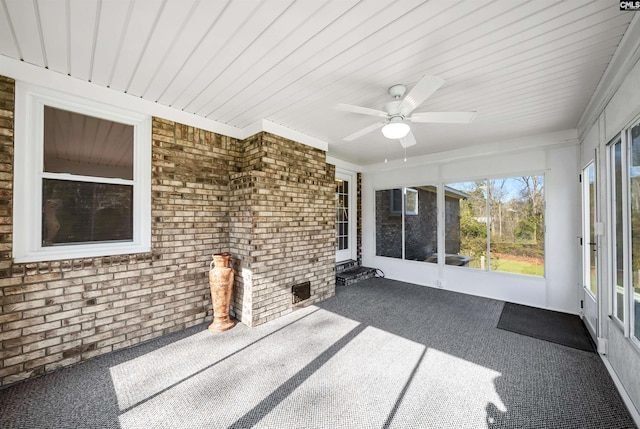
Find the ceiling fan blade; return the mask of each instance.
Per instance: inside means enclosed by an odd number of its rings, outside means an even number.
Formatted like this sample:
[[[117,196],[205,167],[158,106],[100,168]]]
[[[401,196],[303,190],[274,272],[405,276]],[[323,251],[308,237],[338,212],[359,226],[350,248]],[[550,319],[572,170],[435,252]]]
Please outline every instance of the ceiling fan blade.
[[[473,121],[476,116],[477,112],[416,112],[408,119],[413,122],[426,123],[469,123]]]
[[[402,101],[399,107],[400,112],[407,116],[417,107],[421,104],[438,89],[443,85],[445,81],[437,76],[425,75],[421,79],[411,90],[408,94]]]
[[[380,122],[367,127],[356,132],[348,136],[343,138],[344,141],[352,141],[358,138],[375,130],[380,128],[386,124],[386,122]]]
[[[349,112],[363,114],[373,116],[382,117],[386,117],[388,116],[386,112],[374,109],[357,106],[346,104],[339,103],[335,105],[336,109]]]
[[[400,139],[399,140],[403,148],[406,148],[415,145],[416,143],[415,137],[411,131],[409,131],[409,133],[404,137]]]

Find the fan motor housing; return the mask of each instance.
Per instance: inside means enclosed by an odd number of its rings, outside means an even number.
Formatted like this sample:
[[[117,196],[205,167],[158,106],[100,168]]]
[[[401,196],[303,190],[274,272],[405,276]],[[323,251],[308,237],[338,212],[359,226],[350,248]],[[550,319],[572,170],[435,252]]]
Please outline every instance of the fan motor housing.
[[[395,100],[385,104],[384,109],[385,112],[390,115],[400,115],[400,113],[399,108],[402,101],[400,100]]]
[[[407,88],[405,85],[401,84],[397,84],[392,86],[388,89],[388,93],[395,99],[399,99],[403,97],[405,93]]]

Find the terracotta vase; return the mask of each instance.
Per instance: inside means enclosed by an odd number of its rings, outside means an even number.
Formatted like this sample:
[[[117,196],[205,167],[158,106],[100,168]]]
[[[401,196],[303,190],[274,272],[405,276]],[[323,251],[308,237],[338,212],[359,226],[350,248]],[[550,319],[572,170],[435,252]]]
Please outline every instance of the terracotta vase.
[[[213,323],[207,328],[211,331],[216,332],[222,332],[232,328],[236,325],[230,318],[229,314],[234,278],[233,268],[230,267],[230,253],[219,253],[213,255],[213,259],[210,264],[209,279],[211,293],[214,313]]]

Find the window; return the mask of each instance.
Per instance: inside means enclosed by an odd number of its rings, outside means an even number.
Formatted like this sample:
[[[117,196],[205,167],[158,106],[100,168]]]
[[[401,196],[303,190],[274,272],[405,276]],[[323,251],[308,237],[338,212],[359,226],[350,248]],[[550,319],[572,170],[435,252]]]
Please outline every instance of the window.
[[[445,222],[447,226],[445,230],[445,264],[475,268],[485,270],[487,262],[487,188],[486,181],[452,183],[445,186]]]
[[[486,270],[540,276],[544,276],[544,178],[541,174],[488,180],[451,183],[442,186],[440,191],[433,184],[375,191],[376,228],[376,255],[401,259],[438,263],[438,236],[444,237],[444,250],[443,255],[445,264]],[[444,216],[440,228],[438,218],[438,192],[443,192],[439,199],[444,205]]]
[[[417,190],[412,188],[405,188],[405,215],[418,215],[418,198],[419,194]]]
[[[404,202],[404,211],[405,215],[418,215],[418,190],[411,188],[397,188],[390,191],[390,212],[396,214],[402,213],[402,207]]]
[[[544,214],[543,175],[513,177],[448,184],[446,188],[451,196],[445,202],[446,217],[450,223],[454,223],[452,218],[459,216],[459,230],[451,229],[446,232],[447,253],[446,264],[510,273],[544,276]]]
[[[611,169],[613,173],[612,182],[612,195],[614,199],[611,214],[611,225],[615,225],[612,245],[614,250],[613,268],[615,273],[613,284],[613,313],[614,319],[621,323],[631,338],[640,346],[640,123],[622,133],[620,137],[610,146]]]
[[[402,195],[401,189],[389,189],[387,190],[380,190],[375,192],[376,233],[376,255],[394,258],[403,258],[403,216],[399,216],[394,210],[393,195]],[[399,209],[399,213],[402,213],[402,198],[400,198]]]
[[[349,245],[349,181],[340,179],[335,179],[336,193],[336,250],[338,251],[348,249]]]
[[[16,143],[15,157],[14,230],[14,259],[18,262],[40,261],[131,253],[150,251],[150,121],[148,117],[83,100],[53,91],[37,89],[19,84],[16,88]]]
[[[435,263],[437,262],[437,187],[429,185],[400,188],[376,191],[376,255]]]
[[[357,225],[355,221],[356,217],[357,203],[357,192],[354,193],[357,182],[357,173],[350,171],[340,169],[336,169],[335,178],[335,199],[336,255],[336,262],[340,262],[344,261],[357,259]]]
[[[624,323],[624,306],[625,270],[624,257],[625,253],[624,248],[624,236],[623,223],[625,222],[624,203],[623,197],[624,193],[623,188],[623,167],[624,163],[623,158],[622,142],[619,138],[618,141],[613,143],[610,149],[611,171],[614,173],[611,181],[613,199],[611,216],[614,230],[612,236],[613,259],[612,264],[612,271],[614,274],[614,280],[613,315],[620,323]]]
[[[612,199],[610,206],[610,211],[612,230],[612,267],[613,271],[612,282],[612,316],[624,329],[625,335],[629,335],[635,344],[640,346],[640,123],[624,131],[609,147],[610,185],[610,195]]]
[[[543,276],[544,272],[544,213],[543,176],[523,176],[489,180],[489,215],[490,270],[497,271]]]
[[[596,229],[596,176],[595,161],[591,161],[582,171],[581,177],[582,187],[582,208],[583,226],[582,233],[583,239],[582,243],[583,283],[584,288],[592,296],[594,303],[597,295],[597,280]]]
[[[640,341],[640,125],[637,125],[629,131],[629,139],[631,143],[630,170],[630,181],[629,185],[631,214],[630,218],[631,228],[631,268],[632,272],[631,293],[630,305],[632,309],[630,313],[631,319],[630,323],[631,329],[631,335],[636,341]]]

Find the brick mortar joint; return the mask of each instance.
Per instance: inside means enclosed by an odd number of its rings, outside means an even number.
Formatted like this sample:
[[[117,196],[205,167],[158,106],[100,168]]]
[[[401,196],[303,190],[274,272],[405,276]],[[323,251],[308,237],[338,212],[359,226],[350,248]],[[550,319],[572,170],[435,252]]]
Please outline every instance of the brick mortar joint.
[[[152,267],[155,261],[162,259],[161,253],[157,252],[150,252],[122,255],[117,255],[89,258],[80,258],[56,261],[47,261],[28,263],[11,263],[10,267],[4,270],[0,270],[0,278],[6,278],[24,276],[27,281],[28,276],[61,272],[60,273],[90,269],[105,268],[126,265],[134,265],[142,263],[147,263]]]

